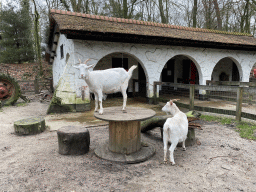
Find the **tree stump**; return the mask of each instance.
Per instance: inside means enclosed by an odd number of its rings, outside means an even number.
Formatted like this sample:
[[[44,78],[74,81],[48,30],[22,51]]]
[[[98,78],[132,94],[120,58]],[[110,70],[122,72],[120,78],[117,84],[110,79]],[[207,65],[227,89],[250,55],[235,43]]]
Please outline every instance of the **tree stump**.
[[[195,132],[194,128],[190,128],[189,126],[188,131],[187,138],[185,142],[185,143],[186,148],[188,146],[192,146],[196,143]],[[182,143],[180,143],[176,146],[181,147],[182,147]]]
[[[59,153],[63,155],[81,155],[86,153],[89,151],[90,141],[90,137],[89,132],[87,128],[71,126],[61,127],[57,132],[58,138]]]
[[[45,126],[45,119],[42,117],[31,117],[33,118],[29,118],[20,120],[14,122],[14,129],[16,134],[19,135],[31,135],[43,132],[44,131],[46,127]]]

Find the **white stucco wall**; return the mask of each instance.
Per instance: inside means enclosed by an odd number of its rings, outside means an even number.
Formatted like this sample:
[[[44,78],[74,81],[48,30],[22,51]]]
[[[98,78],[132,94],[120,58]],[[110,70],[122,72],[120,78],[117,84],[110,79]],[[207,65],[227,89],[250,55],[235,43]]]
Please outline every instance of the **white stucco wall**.
[[[65,36],[61,35],[58,45],[57,54],[60,45],[64,43],[65,57],[67,52],[69,52],[71,56],[67,64],[65,64],[65,58],[61,60],[57,56],[55,59],[53,68],[54,72],[53,74],[54,78],[54,85],[57,85],[58,81],[65,70],[70,76],[74,75],[76,96],[80,96],[81,92],[80,88],[86,85],[83,80],[78,80],[78,70],[74,69],[72,65],[79,62],[79,58],[83,61],[89,58],[91,59],[90,64],[98,63],[95,69],[99,68],[104,69],[110,66],[103,63],[111,63],[111,58],[106,56],[115,53],[123,53],[127,55],[131,55],[131,63],[129,60],[129,67],[139,62],[143,67],[147,80],[147,97],[153,97],[153,81],[160,81],[162,70],[167,61],[175,56],[180,55],[186,56],[194,62],[197,68],[199,75],[199,84],[204,85],[206,84],[206,80],[211,80],[212,73],[215,66],[221,59],[228,57],[232,59],[237,65],[240,75],[241,81],[248,82],[251,69],[256,62],[256,56],[255,52],[241,51],[198,48],[183,47],[175,46],[153,45],[134,44],[126,43],[103,42],[97,41],[73,40],[66,39]],[[179,58],[175,63],[175,80],[182,75]],[[135,72],[135,78],[137,72]]]
[[[67,53],[72,53],[74,49],[74,44],[73,40],[69,39],[66,38],[65,35],[61,34],[59,38],[58,45],[57,43],[56,55],[54,58],[53,67],[52,65],[53,75],[53,84],[54,88],[56,87],[59,81],[59,80],[63,74],[65,70],[66,65]],[[64,58],[61,58],[60,48],[61,44],[62,46],[63,44]]]

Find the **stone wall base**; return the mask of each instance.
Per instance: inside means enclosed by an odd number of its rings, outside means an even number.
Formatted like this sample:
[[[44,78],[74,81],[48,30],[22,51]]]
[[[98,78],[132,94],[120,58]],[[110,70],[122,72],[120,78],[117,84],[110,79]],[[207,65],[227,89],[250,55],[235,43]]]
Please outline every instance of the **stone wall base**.
[[[51,104],[48,109],[47,112],[47,114],[54,113],[59,113],[76,112],[81,112],[90,111],[91,107],[91,104],[89,103],[85,103],[87,104],[67,104],[63,105]]]

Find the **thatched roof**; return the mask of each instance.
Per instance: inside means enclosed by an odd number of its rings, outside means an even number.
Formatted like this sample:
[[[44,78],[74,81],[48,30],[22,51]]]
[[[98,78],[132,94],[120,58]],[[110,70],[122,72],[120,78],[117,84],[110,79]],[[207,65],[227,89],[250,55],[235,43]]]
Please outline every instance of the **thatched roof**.
[[[60,33],[67,34],[68,38],[87,39],[106,41],[128,42],[173,45],[180,45],[196,47],[206,47],[230,49],[251,50],[256,51],[256,38],[249,34],[240,33],[236,33],[221,31],[186,27],[157,23],[141,21],[129,19],[125,19],[102,16],[93,15],[57,10],[51,10],[51,30],[53,34],[54,26],[57,26]]]

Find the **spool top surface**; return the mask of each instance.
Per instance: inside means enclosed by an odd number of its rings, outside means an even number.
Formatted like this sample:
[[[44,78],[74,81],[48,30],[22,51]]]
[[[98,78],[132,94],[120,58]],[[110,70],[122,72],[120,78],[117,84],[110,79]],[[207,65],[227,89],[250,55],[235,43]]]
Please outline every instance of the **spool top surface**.
[[[65,126],[57,130],[57,132],[68,133],[81,133],[88,132],[88,129],[84,127],[69,126]]]
[[[41,122],[42,121],[44,121],[44,118],[42,117],[32,117],[30,118],[22,119],[14,122],[14,124],[19,125],[29,125]]]
[[[122,110],[122,107],[107,107],[109,108],[104,108],[104,111],[102,115],[101,115],[97,112],[94,113],[94,116],[99,119],[101,120],[108,121],[140,121],[148,119],[156,115],[155,111],[154,111],[150,109],[137,107],[128,107],[126,108],[126,112],[125,114]]]

